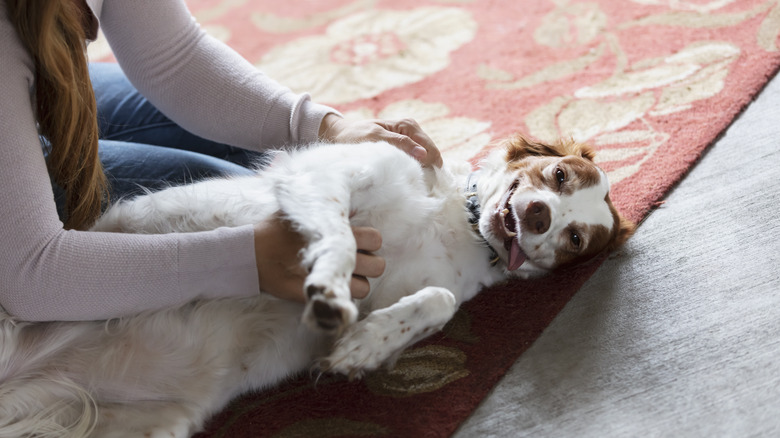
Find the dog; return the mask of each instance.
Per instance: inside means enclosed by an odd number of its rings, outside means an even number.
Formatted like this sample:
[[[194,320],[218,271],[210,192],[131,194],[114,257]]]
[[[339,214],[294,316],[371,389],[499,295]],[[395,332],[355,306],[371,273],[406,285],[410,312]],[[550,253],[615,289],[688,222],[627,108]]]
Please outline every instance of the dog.
[[[593,163],[594,151],[573,141],[548,146],[516,135],[506,140],[473,171],[467,162],[427,169],[389,143],[323,144],[278,153],[272,165],[252,176],[215,179],[166,189],[116,203],[97,221],[94,231],[145,233],[187,232],[257,223],[277,213],[289,220],[306,240],[300,262],[309,271],[304,284],[307,303],[288,302],[260,292],[256,297],[197,301],[179,307],[101,322],[24,323],[0,312],[0,436],[187,437],[201,429],[205,421],[243,391],[264,389],[310,368],[355,377],[393,362],[405,348],[442,328],[461,304],[486,287],[513,277],[526,278],[585,261],[621,245],[632,233],[635,225],[621,216],[610,201],[607,174]],[[382,232],[383,246],[377,253],[387,261],[384,275],[370,281],[371,294],[358,302],[350,298],[349,285],[357,250],[350,226],[371,226]]]

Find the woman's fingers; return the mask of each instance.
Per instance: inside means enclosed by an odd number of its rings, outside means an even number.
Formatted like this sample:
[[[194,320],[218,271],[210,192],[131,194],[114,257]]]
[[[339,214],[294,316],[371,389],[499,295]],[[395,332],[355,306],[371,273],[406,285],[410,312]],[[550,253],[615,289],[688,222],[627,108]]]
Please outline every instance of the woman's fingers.
[[[374,122],[385,129],[388,133],[386,141],[405,151],[426,166],[433,166],[441,167],[443,163],[440,151],[435,144],[414,119],[402,119],[398,120],[376,120]],[[388,135],[395,132],[396,136]]]
[[[353,227],[352,231],[357,244],[358,252],[356,259],[356,266],[350,286],[353,298],[364,298],[370,291],[370,287],[367,277],[377,277],[381,276],[385,268],[385,259],[371,253],[380,249],[382,242],[381,235],[378,230],[368,227]]]

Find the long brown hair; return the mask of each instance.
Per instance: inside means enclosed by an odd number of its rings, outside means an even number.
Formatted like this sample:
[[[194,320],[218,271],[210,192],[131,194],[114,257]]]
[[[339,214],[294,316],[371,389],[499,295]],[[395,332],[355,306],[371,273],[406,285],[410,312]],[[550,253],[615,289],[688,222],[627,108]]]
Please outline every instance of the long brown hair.
[[[98,132],[95,97],[89,77],[85,46],[86,38],[84,9],[73,0],[6,0],[9,17],[35,62],[35,83],[36,115],[41,134],[48,139],[51,146],[47,161],[49,172],[54,181],[66,192],[65,210],[66,214],[65,227],[71,229],[86,229],[96,220],[108,195],[106,178],[98,157]]]

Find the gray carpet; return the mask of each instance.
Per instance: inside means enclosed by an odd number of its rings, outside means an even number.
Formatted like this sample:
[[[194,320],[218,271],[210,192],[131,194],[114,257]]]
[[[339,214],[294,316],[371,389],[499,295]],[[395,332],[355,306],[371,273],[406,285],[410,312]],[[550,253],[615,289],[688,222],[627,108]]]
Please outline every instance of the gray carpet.
[[[666,200],[662,207],[651,214],[622,252],[609,259],[571,301],[455,435],[459,437],[508,436],[559,437],[723,437],[780,436],[780,219],[780,78],[775,78]]]

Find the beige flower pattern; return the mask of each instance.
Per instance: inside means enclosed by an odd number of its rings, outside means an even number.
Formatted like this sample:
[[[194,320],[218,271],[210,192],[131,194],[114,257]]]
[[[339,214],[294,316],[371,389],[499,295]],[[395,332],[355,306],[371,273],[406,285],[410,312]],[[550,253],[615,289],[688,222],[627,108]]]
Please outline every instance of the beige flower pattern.
[[[367,108],[361,108],[343,113],[347,119],[371,119],[375,118],[388,119],[413,118],[419,123],[421,127],[441,150],[443,158],[448,161],[461,161],[469,159],[491,141],[489,130],[491,123],[466,117],[450,117],[450,109],[444,103],[430,103],[414,99],[409,99],[392,103],[377,113]]]
[[[735,2],[737,0],[708,0],[700,1],[678,0],[629,0],[635,3],[647,5],[657,5],[666,6],[671,9],[678,10],[687,10],[702,13],[707,13],[721,8]]]
[[[642,129],[628,128],[636,122],[689,109],[694,102],[712,97],[722,90],[730,65],[739,57],[740,49],[731,43],[707,42],[693,44],[665,58],[649,60],[591,86],[580,88],[570,97],[560,97],[536,109],[528,114],[525,121],[531,135],[546,141],[554,141],[562,136],[585,142],[590,142],[597,146],[612,145],[613,147],[601,149],[597,157],[598,162],[618,161],[633,157],[640,157],[632,165],[618,168],[610,172],[610,180],[615,183],[631,175],[668,139],[668,135],[653,129],[649,123],[642,123]],[[613,146],[630,145],[626,148]]]
[[[256,64],[259,68],[297,92],[310,92],[315,100],[332,104],[341,104],[376,96],[385,91],[419,81],[447,67],[450,62],[450,54],[474,38],[477,28],[476,22],[466,10],[458,8],[422,7],[406,11],[378,10],[361,11],[331,23],[323,34],[299,38],[271,50]]]
[[[622,48],[619,34],[606,26],[606,15],[596,3],[573,3],[566,0],[555,0],[558,6],[543,19],[533,34],[537,44],[551,48],[584,46],[591,48],[577,57],[551,64],[536,72],[517,78],[509,72],[484,64],[478,67],[477,74],[486,81],[486,88],[512,90],[537,86],[581,72],[606,56],[613,55],[616,67],[613,75],[577,89],[570,95],[559,95],[533,109],[523,117],[529,134],[544,141],[552,142],[562,137],[590,143],[598,148],[597,161],[601,164],[608,164],[610,180],[615,184],[638,172],[641,167],[670,136],[654,127],[654,121],[668,115],[689,110],[697,103],[718,95],[723,89],[726,78],[742,52],[741,48],[732,42],[709,40],[694,42],[681,49],[662,56],[629,62]],[[721,27],[734,26],[769,11],[756,35],[756,42],[768,50],[776,50],[774,42],[780,29],[780,7],[772,0],[744,11],[712,13],[731,4],[734,0],[689,1],[675,0],[630,0],[645,5],[663,5],[673,10],[614,25],[614,29],[640,28],[647,25],[679,26],[682,16],[701,27]]]

